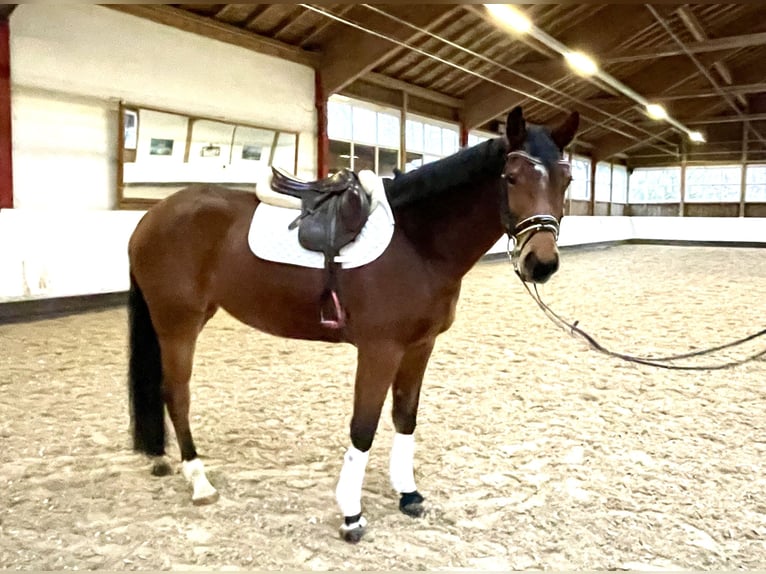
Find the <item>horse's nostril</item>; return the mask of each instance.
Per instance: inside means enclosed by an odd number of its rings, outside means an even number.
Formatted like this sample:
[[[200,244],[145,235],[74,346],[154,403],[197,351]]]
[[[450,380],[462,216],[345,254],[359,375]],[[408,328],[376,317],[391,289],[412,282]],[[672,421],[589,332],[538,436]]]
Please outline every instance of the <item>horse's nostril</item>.
[[[536,283],[544,283],[558,270],[559,266],[558,258],[555,258],[548,261],[540,261],[535,255],[534,259],[534,263],[531,267],[531,278]]]

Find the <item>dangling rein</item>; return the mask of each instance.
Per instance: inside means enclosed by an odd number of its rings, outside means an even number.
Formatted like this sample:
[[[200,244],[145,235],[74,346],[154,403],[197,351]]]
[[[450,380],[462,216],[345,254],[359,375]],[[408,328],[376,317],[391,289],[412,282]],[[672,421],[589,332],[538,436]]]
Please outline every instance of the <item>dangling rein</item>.
[[[661,357],[642,357],[616,352],[606,348],[593,337],[578,326],[579,321],[569,322],[564,319],[543,302],[534,283],[532,290],[521,277],[514,263],[514,259],[509,240],[507,251],[509,260],[514,267],[514,271],[532,298],[552,322],[564,330],[568,330],[573,336],[578,336],[585,340],[591,348],[603,354],[630,362],[666,369],[677,370],[701,371],[720,370],[736,367],[752,361],[759,360],[766,356],[766,349],[739,360],[715,365],[709,365],[693,366],[668,364],[674,361],[707,355],[725,349],[734,347],[766,335],[766,328],[742,338],[731,342],[698,351]]]

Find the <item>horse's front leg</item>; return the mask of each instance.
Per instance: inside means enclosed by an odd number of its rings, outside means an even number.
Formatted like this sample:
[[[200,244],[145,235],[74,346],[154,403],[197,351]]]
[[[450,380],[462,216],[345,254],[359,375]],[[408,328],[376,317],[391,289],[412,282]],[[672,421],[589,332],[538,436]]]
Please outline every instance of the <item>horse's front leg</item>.
[[[370,449],[374,438],[383,404],[401,363],[404,352],[401,346],[394,343],[378,343],[359,345],[354,395],[354,406],[350,429],[351,444],[344,457],[344,462],[336,489],[336,499],[345,519],[339,532],[346,541],[354,543],[359,541],[364,534],[366,522],[361,509],[361,492]]]
[[[414,435],[420,392],[424,375],[435,341],[433,339],[407,349],[393,383],[393,394],[392,417],[396,433],[393,440],[390,457],[390,478],[392,487],[400,494],[399,506],[401,511],[409,516],[418,517],[424,513],[423,496],[418,492],[414,477],[414,452],[415,448]]]

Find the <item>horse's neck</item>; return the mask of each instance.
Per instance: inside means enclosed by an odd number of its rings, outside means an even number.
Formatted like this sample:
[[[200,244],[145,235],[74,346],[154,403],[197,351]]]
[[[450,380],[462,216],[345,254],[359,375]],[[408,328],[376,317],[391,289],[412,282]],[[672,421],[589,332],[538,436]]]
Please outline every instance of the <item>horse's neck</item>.
[[[424,263],[456,279],[462,278],[499,239],[503,232],[500,217],[500,182],[498,177],[498,181],[487,180],[470,188],[458,190],[434,201],[423,201],[403,208],[397,212],[398,224],[423,258]]]

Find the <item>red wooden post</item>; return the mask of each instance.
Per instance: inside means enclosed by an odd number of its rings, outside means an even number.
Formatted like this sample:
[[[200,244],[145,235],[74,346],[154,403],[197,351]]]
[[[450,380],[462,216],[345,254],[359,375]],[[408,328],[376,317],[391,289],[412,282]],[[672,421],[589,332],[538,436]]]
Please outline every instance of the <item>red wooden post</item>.
[[[11,73],[10,50],[10,29],[8,16],[0,18],[0,208],[13,208],[12,149],[11,127],[12,123],[11,108]]]
[[[469,129],[468,131],[467,127],[463,121],[460,124],[459,145],[461,149],[467,147],[468,143]]]
[[[317,177],[322,178],[326,177],[328,173],[329,143],[327,128],[327,101],[322,84],[320,71],[316,69],[315,74],[315,104],[317,111]]]

